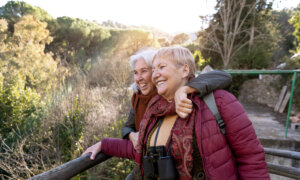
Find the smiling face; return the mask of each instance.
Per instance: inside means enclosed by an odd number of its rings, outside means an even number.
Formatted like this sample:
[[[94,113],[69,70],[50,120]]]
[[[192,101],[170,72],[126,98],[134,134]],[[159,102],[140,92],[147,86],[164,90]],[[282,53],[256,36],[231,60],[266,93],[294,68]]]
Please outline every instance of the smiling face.
[[[152,80],[157,89],[159,95],[163,96],[163,97],[169,101],[173,100],[176,90],[187,83],[187,78],[189,71],[188,65],[184,65],[180,67],[177,67],[173,61],[163,57],[158,57],[153,60],[152,75]]]
[[[143,58],[139,58],[135,63],[134,68],[134,80],[138,86],[140,90],[143,95],[148,95],[155,87],[151,80],[151,78],[152,73],[151,66],[150,68]]]

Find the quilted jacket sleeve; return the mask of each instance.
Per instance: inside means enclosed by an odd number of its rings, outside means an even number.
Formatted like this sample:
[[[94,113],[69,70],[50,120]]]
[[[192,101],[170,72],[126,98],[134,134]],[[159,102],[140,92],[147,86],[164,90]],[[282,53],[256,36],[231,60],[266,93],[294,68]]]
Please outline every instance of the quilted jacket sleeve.
[[[135,154],[136,152],[131,141],[123,139],[117,138],[103,138],[101,142],[101,151],[105,154],[111,156],[120,157],[122,158],[135,159]]]
[[[225,122],[226,126],[226,136],[227,140],[236,159],[238,171],[240,179],[246,180],[251,179],[259,180],[266,179],[270,179],[267,167],[265,160],[265,155],[264,150],[260,142],[257,137],[251,121],[249,119],[243,107],[235,97],[231,94],[223,90],[218,90],[215,94],[216,102],[221,115]]]

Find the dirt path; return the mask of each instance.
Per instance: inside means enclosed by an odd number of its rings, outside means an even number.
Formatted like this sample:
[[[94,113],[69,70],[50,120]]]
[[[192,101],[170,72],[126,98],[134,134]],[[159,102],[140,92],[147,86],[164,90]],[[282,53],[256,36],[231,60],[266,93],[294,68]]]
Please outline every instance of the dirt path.
[[[243,105],[249,117],[253,124],[258,137],[260,138],[267,139],[279,139],[283,140],[284,139],[295,140],[300,141],[300,127],[297,128],[299,129],[293,130],[289,127],[288,131],[287,138],[284,138],[285,133],[286,119],[287,114],[285,113],[280,113],[274,112],[273,108],[269,108],[269,107],[258,104],[249,103],[245,102],[242,102]]]

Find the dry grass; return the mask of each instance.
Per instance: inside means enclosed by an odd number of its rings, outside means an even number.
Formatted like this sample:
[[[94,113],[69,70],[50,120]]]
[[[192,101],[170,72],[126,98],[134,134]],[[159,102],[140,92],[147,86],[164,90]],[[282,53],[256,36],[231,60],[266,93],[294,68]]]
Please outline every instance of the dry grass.
[[[99,61],[97,66],[88,75],[84,76],[79,74],[69,82],[61,92],[56,92],[46,107],[47,111],[41,122],[39,129],[33,131],[25,137],[20,137],[16,143],[8,147],[4,142],[0,142],[0,168],[6,172],[0,171],[0,179],[26,179],[57,166],[61,164],[60,150],[54,139],[56,131],[57,124],[62,123],[74,105],[74,100],[76,97],[80,104],[80,108],[85,112],[84,123],[85,123],[82,138],[78,141],[73,143],[79,148],[77,152],[71,156],[74,158],[79,156],[82,151],[102,138],[105,134],[105,129],[120,119],[120,116],[126,116],[130,108],[130,98],[133,93],[128,89],[132,75],[127,62],[120,60],[107,60],[103,61]],[[116,133],[121,133],[121,129],[116,129]]]

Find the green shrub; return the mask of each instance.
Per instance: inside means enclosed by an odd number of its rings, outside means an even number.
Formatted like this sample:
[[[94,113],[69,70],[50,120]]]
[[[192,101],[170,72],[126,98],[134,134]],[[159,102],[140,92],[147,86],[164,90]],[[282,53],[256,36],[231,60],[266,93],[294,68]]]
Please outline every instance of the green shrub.
[[[251,51],[249,53],[248,48],[243,48],[234,56],[232,61],[230,62],[230,66],[234,69],[258,69],[267,68],[271,59],[273,52],[274,51],[269,50],[267,51],[265,47],[262,47],[265,45],[255,45],[255,47],[252,47]]]
[[[63,122],[57,124],[57,125],[54,130],[54,139],[58,147],[62,162],[66,162],[71,160],[72,159],[77,157],[81,154],[80,151],[80,144],[79,140],[81,140],[83,135],[84,123],[85,123],[84,119],[87,112],[81,107],[78,96],[74,100],[73,105],[69,112],[64,116],[64,118]]]
[[[30,131],[38,127],[40,118],[42,117],[43,113],[44,102],[42,101],[40,96],[35,90],[25,86],[25,79],[20,75],[18,75],[9,79],[5,78],[0,72],[0,138],[6,139],[6,143],[10,144],[14,142],[18,136],[22,137]]]

